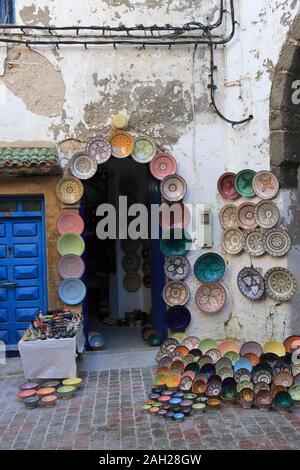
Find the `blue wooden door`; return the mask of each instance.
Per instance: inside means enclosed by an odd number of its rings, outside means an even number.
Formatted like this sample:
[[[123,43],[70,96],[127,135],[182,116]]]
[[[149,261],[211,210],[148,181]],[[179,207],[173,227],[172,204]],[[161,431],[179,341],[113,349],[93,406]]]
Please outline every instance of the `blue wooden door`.
[[[0,216],[0,339],[10,346],[16,345],[30,321],[34,319],[39,310],[45,311],[46,307],[45,260],[45,240],[42,214],[36,216],[19,211],[18,215]]]

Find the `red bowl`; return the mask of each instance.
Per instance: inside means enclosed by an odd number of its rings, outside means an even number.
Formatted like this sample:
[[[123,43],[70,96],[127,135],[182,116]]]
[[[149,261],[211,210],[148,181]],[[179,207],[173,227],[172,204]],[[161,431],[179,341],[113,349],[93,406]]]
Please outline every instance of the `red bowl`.
[[[236,192],[234,185],[234,182],[236,174],[231,172],[226,172],[220,176],[217,186],[220,194],[224,199],[231,200],[237,199],[237,198],[241,196]]]

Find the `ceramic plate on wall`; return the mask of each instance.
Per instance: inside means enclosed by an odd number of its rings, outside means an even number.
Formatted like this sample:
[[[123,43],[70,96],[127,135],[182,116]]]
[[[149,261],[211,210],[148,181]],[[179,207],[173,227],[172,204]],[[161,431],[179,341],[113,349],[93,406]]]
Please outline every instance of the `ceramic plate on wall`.
[[[164,267],[164,271],[167,278],[171,280],[177,281],[181,281],[186,278],[190,271],[190,264],[188,259],[184,256],[170,256],[172,257],[167,257],[165,260]]]
[[[84,273],[85,267],[83,260],[78,256],[73,254],[69,254],[64,256],[59,260],[58,265],[58,272],[60,276],[64,279],[77,279],[81,278]]]
[[[279,183],[277,177],[269,171],[260,171],[254,176],[252,184],[254,190],[257,196],[263,199],[270,199],[274,198],[277,194],[279,189]]]
[[[183,331],[187,328],[190,323],[191,319],[191,315],[189,310],[186,307],[182,306],[173,306],[168,309],[166,315],[166,321],[167,325],[171,330],[175,332],[179,332]]]
[[[226,292],[223,286],[219,283],[207,283],[201,285],[197,290],[195,299],[197,305],[200,310],[206,313],[215,313],[221,310],[225,304],[226,300]]]
[[[135,272],[139,270],[141,264],[141,260],[139,256],[137,254],[133,253],[129,253],[125,255],[122,260],[122,266],[124,271],[127,272]]]
[[[170,229],[179,228],[187,228],[190,222],[190,212],[187,206],[180,201],[173,204],[162,203],[160,206],[159,217],[159,222],[162,229],[166,231]]]
[[[169,175],[162,180],[160,184],[160,191],[163,197],[168,201],[173,202],[177,202],[183,199],[186,193],[187,189],[187,184],[185,180],[181,176],[177,175]]]
[[[82,197],[84,192],[84,188],[82,182],[76,178],[71,176],[67,176],[58,181],[56,188],[56,194],[59,200],[65,204],[74,204],[79,201]]]
[[[234,186],[237,193],[244,197],[251,197],[255,196],[255,192],[254,192],[252,184],[253,183],[253,179],[256,173],[252,170],[246,169],[241,171],[236,175],[234,183]]]
[[[269,230],[264,233],[263,238],[263,244],[265,251],[269,254],[274,257],[280,257],[286,255],[290,249],[292,244],[290,234],[286,230],[279,228],[275,228]]]
[[[128,292],[136,292],[141,286],[141,278],[139,274],[135,272],[130,272],[125,275],[123,279],[123,285],[124,289]]]
[[[223,247],[227,253],[234,255],[235,255],[241,252],[243,248],[243,240],[244,240],[242,232],[239,229],[235,228],[228,228],[223,232],[222,237],[222,243]]]
[[[149,163],[153,158],[156,154],[157,150],[155,142],[150,138],[146,136],[140,136],[135,139],[135,144],[134,149],[132,153],[132,157],[136,162],[141,163]]]
[[[254,216],[257,224],[262,228],[266,229],[275,227],[278,222],[280,217],[280,213],[278,208],[273,202],[269,201],[260,201],[255,207],[254,212]]]
[[[293,273],[286,269],[282,267],[275,267],[268,270],[265,275],[266,290],[268,295],[272,298],[277,301],[287,301],[291,299],[294,295],[297,289],[297,285],[295,277]]]
[[[251,300],[258,300],[262,298],[264,294],[265,290],[265,286],[264,279],[258,271],[252,267],[246,267],[239,272],[237,280],[238,287],[243,296]]]
[[[106,138],[101,136],[97,136],[89,140],[86,146],[86,153],[96,159],[96,160],[98,164],[102,164],[106,162],[110,159],[112,153],[112,149],[110,143]]]
[[[219,218],[221,226],[225,229],[230,228],[237,228],[239,225],[237,217],[237,208],[238,207],[233,204],[226,204],[221,210],[219,214]]]
[[[159,153],[151,160],[150,165],[150,170],[152,175],[157,179],[161,181],[162,180],[166,177],[170,175],[175,174],[177,169],[177,165],[176,161],[174,157],[168,154],[164,153]]]
[[[160,241],[160,248],[163,254],[168,257],[176,255],[181,256],[186,256],[190,249],[192,241],[187,231],[181,230],[180,229],[173,231],[171,230],[170,234],[170,238],[162,238]],[[175,238],[176,234],[182,238]]]
[[[254,216],[255,204],[249,202],[245,202],[240,205],[237,209],[237,218],[239,226],[244,229],[251,230],[256,228],[257,227],[257,223]]]
[[[59,289],[59,295],[61,299],[65,304],[70,305],[76,305],[82,302],[86,295],[86,287],[82,281],[78,279],[66,279],[61,282]]]
[[[216,253],[209,252],[200,256],[196,261],[194,267],[194,273],[197,279],[202,282],[216,282],[220,280],[224,274],[225,270],[225,264],[224,260],[221,256]]]
[[[131,155],[134,149],[135,141],[133,137],[127,132],[123,131],[115,131],[110,134],[109,140],[112,147],[112,155],[117,158],[125,158]]]
[[[184,282],[178,281],[174,281],[167,283],[163,290],[163,298],[166,304],[170,306],[180,305],[184,305],[188,302],[190,293],[189,290],[188,286]]]
[[[241,196],[239,194],[235,189],[234,184],[236,174],[231,172],[228,172],[221,175],[218,181],[217,187],[218,187],[219,194],[225,199],[232,200],[236,199]]]
[[[73,155],[73,156],[70,162],[70,170],[73,175],[78,178],[83,180],[91,178],[97,171],[98,166],[97,161],[94,157],[84,153],[77,153]]]
[[[79,235],[75,233],[65,233],[58,238],[57,243],[57,249],[60,255],[63,256],[69,254],[74,254],[80,256],[83,254],[85,247],[85,243],[82,237]]]
[[[63,233],[71,232],[76,233],[80,235],[83,232],[84,228],[84,222],[80,215],[73,211],[68,211],[70,210],[62,212],[57,221],[57,229],[60,234],[65,234]]]
[[[245,232],[244,235],[243,247],[245,252],[246,252],[250,255],[256,257],[263,255],[265,251],[263,244],[263,236],[262,232],[258,229],[254,230],[253,230]]]

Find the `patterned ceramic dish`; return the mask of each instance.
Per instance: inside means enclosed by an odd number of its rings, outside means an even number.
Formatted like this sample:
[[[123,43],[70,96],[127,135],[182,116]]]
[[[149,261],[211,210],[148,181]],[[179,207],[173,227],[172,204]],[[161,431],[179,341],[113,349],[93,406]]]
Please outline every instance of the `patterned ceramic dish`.
[[[284,345],[287,353],[292,353],[298,349],[300,349],[300,336],[291,336],[287,338],[286,338],[284,342]]]
[[[134,139],[128,132],[124,131],[118,131],[118,130],[111,133],[109,139],[112,149],[112,155],[117,158],[125,158],[131,155],[134,149],[135,143]]]
[[[238,397],[239,401],[239,402],[243,408],[251,408],[253,404],[254,400],[254,394],[253,390],[244,388],[241,392],[240,392]]]
[[[139,269],[141,265],[141,260],[139,256],[135,253],[129,253],[125,255],[122,260],[122,267],[125,272],[137,272]]]
[[[261,201],[255,206],[254,213],[254,217],[258,226],[265,229],[269,229],[274,227],[279,221],[280,217],[280,213],[278,208],[273,202],[269,201]]]
[[[286,353],[285,348],[282,342],[280,341],[270,340],[272,341],[268,341],[264,344],[263,349],[264,354],[271,353],[275,354],[279,357],[284,357]]]
[[[262,232],[258,229],[254,229],[256,230],[251,230],[244,233],[243,248],[245,252],[254,257],[257,257],[262,255],[266,252],[265,251],[263,244],[263,236]]]
[[[238,370],[234,373],[234,378],[237,383],[241,381],[251,381],[251,373],[248,369],[242,368]]]
[[[236,372],[241,369],[246,369],[250,372],[251,372],[253,368],[251,360],[247,358],[240,358],[234,365],[234,372]]]
[[[141,163],[149,163],[153,158],[156,154],[157,150],[155,142],[150,138],[146,136],[140,136],[135,139],[135,144],[134,149],[132,153],[132,157],[136,162]]]
[[[262,199],[271,199],[275,197],[278,192],[279,188],[279,184],[278,180],[275,175],[268,171],[259,171],[254,177],[252,183],[253,189],[258,197]]]
[[[253,373],[253,379],[252,379],[255,385],[256,384],[262,382],[263,382],[269,385],[272,381],[272,375],[269,371],[263,370],[258,370]]]
[[[218,360],[222,358],[221,353],[218,348],[212,348],[206,352],[206,355],[212,358],[213,362],[213,363],[217,363]]]
[[[244,240],[242,232],[239,229],[235,228],[228,228],[223,232],[222,237],[222,245],[226,252],[232,255],[235,255],[241,252],[243,248],[243,244]]]
[[[170,231],[169,238],[162,237],[160,241],[160,248],[165,257],[178,256],[186,256],[190,249],[191,248],[192,240],[190,236],[186,230],[175,229]]]
[[[226,204],[221,210],[219,214],[219,219],[220,223],[223,228],[223,229],[232,228],[237,228],[239,224],[237,217],[237,208],[238,207],[233,204]]]
[[[239,172],[236,176],[234,182],[234,186],[237,193],[244,197],[251,197],[255,196],[255,193],[253,189],[252,182],[253,184],[253,179],[256,173],[252,170],[247,169]]]
[[[62,386],[57,389],[57,392],[60,398],[63,399],[71,399],[76,391],[76,387],[72,386]]]
[[[257,227],[257,223],[254,216],[255,204],[249,202],[245,202],[240,205],[237,209],[237,218],[239,226],[244,229],[248,230],[252,230],[256,228]]]
[[[123,285],[124,289],[128,292],[135,292],[140,289],[141,285],[141,276],[136,272],[127,272],[123,279]]]
[[[198,337],[194,336],[187,336],[182,342],[182,346],[183,346],[187,347],[190,351],[195,349],[199,344],[200,343],[200,339]],[[201,351],[199,349],[199,356],[201,355]]]
[[[189,324],[191,320],[191,316],[190,312],[186,307],[182,306],[173,306],[168,309],[166,315],[166,322],[169,328],[173,331],[184,331],[187,327]]]
[[[80,236],[84,229],[84,222],[83,220],[77,212],[67,210],[67,211],[62,212],[57,221],[57,229],[60,235],[70,232],[79,234]]]
[[[52,407],[56,405],[58,399],[56,395],[51,395],[41,398],[41,404],[45,407]]]
[[[197,290],[196,294],[195,299],[197,305],[200,310],[206,313],[215,313],[219,311],[224,307],[226,300],[226,292],[223,286],[219,283],[209,282],[210,283],[205,283],[200,286]]]
[[[58,292],[61,300],[67,305],[77,305],[81,303],[84,299],[86,295],[86,286],[81,280],[77,279],[64,279],[59,286]]]
[[[150,165],[150,170],[153,176],[157,179],[161,181],[166,177],[173,174],[176,174],[177,166],[177,164],[175,158],[169,154],[163,153],[159,153],[151,160]]]
[[[71,176],[67,176],[58,181],[56,188],[56,194],[59,200],[65,204],[74,204],[78,202],[82,197],[84,192],[84,188],[82,182],[78,179]]]
[[[93,157],[87,154],[83,153],[77,153],[73,155],[73,156],[70,162],[70,170],[74,177],[78,178],[82,180],[88,179],[95,175],[98,167],[97,160]]]
[[[225,263],[223,258],[218,254],[213,252],[209,252],[200,256],[196,261],[194,267],[194,273],[197,279],[201,282],[207,283],[208,282],[216,282],[220,280],[224,274],[225,270]]]
[[[224,381],[227,378],[232,378],[234,374],[232,368],[230,367],[223,367],[218,370],[218,374]]]
[[[222,384],[219,382],[217,381],[213,381],[207,384],[206,392],[206,396],[209,398],[215,397],[219,397],[222,391]]]
[[[240,354],[235,351],[226,351],[223,357],[228,358],[230,360],[233,365],[240,359]]]
[[[271,405],[273,400],[271,392],[267,390],[261,390],[256,394],[255,399],[255,404],[261,409],[269,409]]]
[[[237,392],[239,393],[244,389],[249,389],[254,390],[254,386],[252,382],[249,380],[240,380],[237,384]]]
[[[234,185],[236,174],[231,172],[228,172],[221,175],[218,181],[217,187],[218,187],[219,194],[225,199],[232,200],[236,199],[240,196],[238,192],[236,192]]]
[[[220,350],[222,355],[224,356],[225,353],[229,351],[234,351],[237,353],[239,353],[240,347],[238,343],[234,341],[230,340],[225,340],[218,345],[218,349]]]
[[[202,353],[202,354],[206,354],[207,351],[211,349],[214,349],[218,347],[216,341],[210,338],[206,338],[201,341],[200,341],[198,346]]]
[[[261,346],[258,342],[252,341],[247,341],[249,342],[245,342],[241,347],[240,352],[241,356],[242,356],[248,353],[252,353],[256,355],[258,357],[260,357],[263,351]]]
[[[247,358],[251,360],[253,366],[256,366],[259,362],[259,357],[256,355],[252,353],[247,353],[242,356],[243,357]]]
[[[272,256],[277,257],[281,257],[286,255],[290,249],[292,243],[290,234],[286,230],[279,228],[275,228],[269,230],[264,233],[263,238],[263,245],[266,252]]]
[[[186,193],[187,189],[187,184],[185,180],[180,176],[176,174],[167,176],[161,181],[160,186],[160,191],[163,197],[168,201],[172,202],[176,202],[181,201],[184,197]]]
[[[89,140],[86,146],[86,153],[96,159],[96,160],[98,164],[102,164],[108,161],[110,158],[112,154],[112,149],[110,143],[106,138],[101,136],[97,136]]]
[[[82,237],[76,233],[65,233],[58,238],[57,243],[57,249],[60,255],[62,256],[70,254],[74,254],[78,256],[82,255],[85,249],[85,245],[84,241]]]
[[[85,266],[83,260],[77,255],[69,254],[61,257],[58,263],[58,267],[57,267],[59,275],[64,279],[80,279],[83,275],[85,270]]]
[[[266,291],[268,295],[272,298],[277,301],[287,301],[291,299],[295,295],[297,287],[296,279],[293,273],[286,269],[282,267],[275,267],[270,269],[265,273],[265,277]]]
[[[190,265],[189,261],[186,257],[182,256],[172,256],[165,259],[164,267],[164,271],[167,278],[171,280],[177,281],[181,281],[186,278],[190,271]]]
[[[165,285],[164,289],[163,290],[163,298],[166,304],[170,306],[179,305],[184,305],[188,302],[190,294],[190,292],[188,286],[184,282],[180,281],[172,281]]]
[[[289,388],[288,392],[292,398],[293,400],[298,401],[300,400],[300,385],[294,385]]]
[[[242,295],[247,298],[253,301],[260,300],[264,296],[265,290],[265,283],[263,278],[257,270],[252,267],[246,267],[240,271],[238,275],[237,281],[238,287]]]
[[[294,379],[291,373],[287,371],[278,371],[273,378],[273,384],[276,385],[280,385],[287,388],[291,387],[293,385]]]

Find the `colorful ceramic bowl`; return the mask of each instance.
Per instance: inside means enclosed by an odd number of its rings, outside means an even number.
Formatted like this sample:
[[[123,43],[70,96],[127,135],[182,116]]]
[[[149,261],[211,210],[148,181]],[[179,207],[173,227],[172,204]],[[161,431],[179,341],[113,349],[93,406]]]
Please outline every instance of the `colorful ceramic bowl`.
[[[59,275],[64,279],[80,279],[83,275],[85,270],[85,266],[83,260],[77,255],[73,254],[69,254],[61,257],[58,263],[58,267],[57,267]]]
[[[85,243],[82,237],[76,233],[65,233],[58,238],[57,243],[57,249],[60,255],[63,256],[69,254],[74,254],[80,256],[82,255],[85,249]]]
[[[286,352],[285,348],[282,342],[272,340],[274,341],[270,341],[266,342],[263,348],[263,352],[266,353],[273,353],[280,357],[281,357],[285,356]]]
[[[282,391],[277,393],[274,399],[274,404],[276,407],[283,408],[290,408],[293,402],[291,395],[287,392]]]
[[[224,199],[232,200],[236,199],[240,196],[238,192],[235,190],[234,183],[236,175],[236,174],[231,172],[227,172],[227,173],[222,174],[219,179],[217,185],[219,193]]]
[[[110,134],[109,140],[112,148],[112,155],[117,158],[125,158],[131,155],[134,149],[135,143],[134,139],[128,132],[116,130]]]
[[[225,262],[223,258],[217,253],[210,252],[204,254],[199,257],[195,263],[194,268],[194,273],[197,279],[202,282],[206,283],[207,282],[216,282],[220,280],[224,274],[225,270]]]
[[[60,235],[64,234],[65,233],[78,233],[80,236],[84,229],[84,222],[83,220],[77,212],[67,210],[67,211],[62,212],[57,221],[57,229]]]
[[[217,342],[214,340],[210,338],[205,338],[207,339],[203,339],[199,344],[198,347],[202,353],[203,354],[207,354],[205,353],[211,349],[215,349],[218,348]]]
[[[239,354],[240,348],[239,344],[234,341],[230,340],[225,340],[219,344],[218,348],[223,356],[224,356],[226,352],[230,351],[234,351]]]
[[[256,172],[252,170],[246,169],[241,171],[236,175],[234,182],[234,185],[235,191],[239,194],[244,197],[251,197],[255,196],[255,191],[254,193],[252,182],[253,184],[253,179],[256,174]]]
[[[71,399],[76,391],[76,387],[72,386],[62,386],[57,389],[57,393],[61,399]]]
[[[56,405],[58,399],[57,396],[54,395],[51,395],[41,398],[41,404],[45,407],[52,407]]]
[[[161,181],[160,186],[160,191],[165,200],[172,202],[176,202],[181,201],[184,197],[186,193],[187,189],[187,184],[185,180],[180,176],[175,174],[167,176]]]
[[[82,197],[84,192],[84,188],[82,182],[78,179],[71,176],[67,176],[58,181],[56,188],[56,194],[59,200],[65,204],[74,204],[79,201]]]
[[[256,355],[258,357],[260,357],[263,351],[261,345],[258,343],[254,341],[247,341],[249,342],[245,342],[241,347],[240,351],[240,355],[242,356],[248,353],[252,353]]]
[[[191,315],[189,310],[186,307],[182,306],[175,306],[168,309],[166,315],[166,322],[168,327],[173,331],[184,331],[190,323],[191,319]]]
[[[60,386],[61,382],[58,380],[50,380],[43,382],[41,385],[42,388],[55,388],[55,389]]]
[[[82,152],[78,152],[73,155],[70,161],[69,166],[71,172],[73,176],[81,180],[85,180],[90,178],[96,174],[98,166],[97,160],[92,156]]]
[[[251,360],[247,358],[240,358],[234,365],[234,372],[236,372],[241,369],[247,369],[250,373],[252,370],[253,366]]]
[[[169,154],[163,153],[159,153],[151,160],[150,165],[150,170],[153,176],[157,179],[161,181],[166,177],[168,176],[176,173],[177,165],[176,160]]]
[[[192,406],[192,410],[195,412],[204,412],[206,408],[206,404],[202,403],[194,403]]]
[[[175,256],[186,256],[189,251],[191,247],[192,240],[190,236],[186,230],[178,229],[173,229],[168,233],[162,235],[160,242],[160,248],[163,254],[168,257]]]
[[[82,383],[82,379],[77,377],[75,378],[71,378],[63,380],[62,383],[63,386],[73,386],[77,389],[79,389]]]
[[[84,299],[86,295],[86,286],[81,280],[77,279],[66,279],[61,282],[59,289],[59,295],[62,301],[67,305],[77,305],[81,303]]]
[[[206,313],[216,313],[220,311],[224,307],[226,300],[226,291],[224,287],[220,283],[216,282],[208,282],[203,284],[198,288],[196,292],[195,299],[197,305],[200,310]]]
[[[23,402],[27,408],[33,408],[37,407],[38,404],[40,400],[39,397],[35,395],[36,396],[31,396],[23,399]]]
[[[19,388],[21,391],[32,390],[36,390],[38,388],[39,384],[35,382],[28,382],[21,384],[19,387]]]
[[[229,350],[231,351],[226,351],[224,355],[223,355],[224,357],[229,359],[233,365],[240,359],[240,355],[235,351],[233,351]]]
[[[275,197],[278,192],[279,188],[279,183],[277,177],[272,173],[268,171],[263,170],[258,172],[254,177],[252,183],[253,189],[258,197],[262,199],[271,199]]]
[[[57,390],[53,387],[49,387],[47,388],[39,388],[41,389],[37,390],[37,395],[41,398],[56,394],[55,393],[56,391]]]

